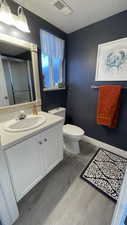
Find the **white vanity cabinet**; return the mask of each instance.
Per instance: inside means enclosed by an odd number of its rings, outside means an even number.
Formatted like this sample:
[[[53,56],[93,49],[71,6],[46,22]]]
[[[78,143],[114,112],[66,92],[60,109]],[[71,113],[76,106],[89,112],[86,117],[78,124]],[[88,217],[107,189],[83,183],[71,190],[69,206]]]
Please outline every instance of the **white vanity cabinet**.
[[[42,153],[40,144],[40,135],[35,135],[37,136],[32,137],[25,141],[10,148],[11,149],[6,150],[7,159],[10,173],[12,180],[12,182],[16,196],[16,200],[18,201],[37,183],[43,178],[45,172],[44,159],[44,152],[42,156]]]
[[[62,128],[62,124],[60,123],[32,137],[6,150],[6,154],[10,173],[14,190],[16,197],[17,202],[36,185],[41,179],[59,163],[63,158],[63,147]]]
[[[63,140],[62,129],[62,125],[58,126],[54,126],[54,127],[43,132],[41,136],[42,141],[42,145],[43,145],[41,149],[43,154],[44,151],[45,153],[45,165],[46,173],[50,172],[63,158]]]

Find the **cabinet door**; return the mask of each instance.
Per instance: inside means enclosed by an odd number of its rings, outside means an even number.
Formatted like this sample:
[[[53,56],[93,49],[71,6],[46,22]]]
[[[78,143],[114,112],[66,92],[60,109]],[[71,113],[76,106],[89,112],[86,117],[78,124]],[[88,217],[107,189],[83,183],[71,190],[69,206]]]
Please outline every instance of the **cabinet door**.
[[[16,220],[18,218],[19,214],[15,198],[13,190],[12,185],[8,171],[5,154],[3,153],[5,153],[1,148],[1,144],[0,146],[0,220],[2,224],[4,224],[8,225],[13,224]]]
[[[59,125],[54,126],[51,128],[47,130],[42,133],[43,146],[45,153],[46,171],[47,173],[53,169],[61,160],[62,162],[63,156],[63,137],[62,128],[62,124],[57,124]]]
[[[43,162],[43,156],[42,158],[43,153],[43,149],[41,143],[41,139],[40,135],[37,135],[13,147],[6,151],[7,158],[13,185],[16,196],[17,201],[19,201],[25,194],[31,190],[33,186],[34,186],[44,177],[45,173],[45,166]]]

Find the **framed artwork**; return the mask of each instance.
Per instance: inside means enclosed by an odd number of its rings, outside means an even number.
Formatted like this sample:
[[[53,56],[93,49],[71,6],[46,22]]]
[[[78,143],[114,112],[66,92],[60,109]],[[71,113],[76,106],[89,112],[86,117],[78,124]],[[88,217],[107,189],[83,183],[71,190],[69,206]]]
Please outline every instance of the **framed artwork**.
[[[124,39],[121,39],[99,45],[98,48],[97,61],[96,72],[95,81],[127,81],[127,38],[122,38]]]

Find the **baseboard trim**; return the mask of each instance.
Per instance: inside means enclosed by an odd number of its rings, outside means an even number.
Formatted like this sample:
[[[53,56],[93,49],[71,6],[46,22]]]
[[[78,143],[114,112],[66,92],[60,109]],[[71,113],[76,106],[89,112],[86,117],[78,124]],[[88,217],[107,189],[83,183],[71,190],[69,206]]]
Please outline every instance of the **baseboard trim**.
[[[90,144],[95,145],[100,148],[101,147],[107,150],[108,151],[112,152],[120,156],[127,158],[127,152],[121,149],[105,143],[97,140],[97,139],[92,138],[88,136],[84,135],[82,138],[83,142],[84,140],[85,142]]]

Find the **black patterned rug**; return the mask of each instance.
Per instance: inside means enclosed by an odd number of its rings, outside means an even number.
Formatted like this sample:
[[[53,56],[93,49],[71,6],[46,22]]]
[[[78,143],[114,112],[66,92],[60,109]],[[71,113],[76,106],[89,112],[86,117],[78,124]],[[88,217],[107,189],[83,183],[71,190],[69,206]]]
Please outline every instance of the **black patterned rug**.
[[[120,191],[120,189],[123,179],[127,164],[127,159],[126,159],[115,154],[110,152],[103,149],[99,149],[83,172],[82,171],[81,178],[83,179],[94,186],[95,187],[100,191],[107,195],[109,197],[116,201],[117,201]]]

